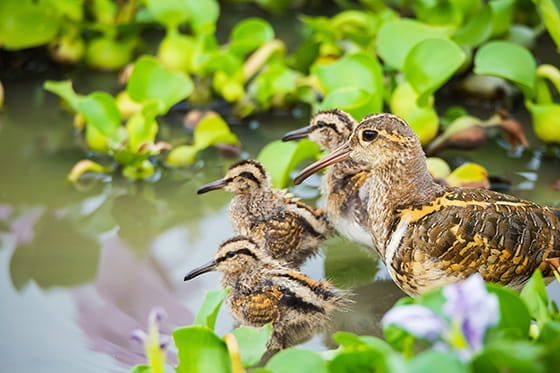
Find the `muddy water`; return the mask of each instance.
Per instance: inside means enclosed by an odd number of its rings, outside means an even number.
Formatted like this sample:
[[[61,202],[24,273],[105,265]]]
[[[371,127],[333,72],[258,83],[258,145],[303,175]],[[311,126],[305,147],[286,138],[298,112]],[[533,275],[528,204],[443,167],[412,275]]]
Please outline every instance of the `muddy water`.
[[[221,176],[231,161],[223,158],[213,149],[206,151],[194,166],[178,170],[164,170],[157,183],[132,183],[117,177],[92,180],[77,187],[66,183],[64,179],[72,166],[86,155],[73,133],[70,115],[61,110],[56,99],[41,89],[39,78],[7,84],[7,109],[0,113],[0,268],[0,347],[3,371],[40,372],[125,372],[134,364],[144,362],[141,348],[128,338],[132,329],[146,328],[146,317],[154,305],[163,306],[169,315],[163,323],[163,333],[169,333],[176,327],[191,324],[206,291],[217,288],[218,274],[207,274],[187,283],[182,280],[186,271],[209,260],[220,242],[232,235],[226,212],[229,195],[223,191],[197,196],[195,192],[198,187]],[[322,254],[305,265],[303,271],[315,279],[328,278],[340,286],[352,288],[356,302],[349,312],[333,320],[331,329],[379,335],[378,319],[402,294],[378,267],[376,259],[352,243],[336,238],[326,244]],[[472,160],[483,164],[494,175],[511,181],[513,194],[542,203],[559,205],[560,192],[550,189],[551,182],[560,178],[560,159],[543,157],[540,143],[535,142],[532,150],[513,155],[501,143],[490,141],[477,152],[447,152],[442,155],[453,162]],[[267,117],[234,128],[245,145],[245,156],[254,157],[263,144],[305,123],[305,114],[299,119],[285,113]],[[317,196],[316,177],[293,192],[306,197]],[[189,136],[170,118],[163,131],[186,141]],[[224,308],[218,319],[218,333],[223,334],[231,329],[233,322]],[[333,346],[328,335],[315,338],[306,345],[318,350]],[[85,86],[103,86],[103,75],[86,80]],[[558,286],[552,285],[550,289],[555,298],[560,299]]]

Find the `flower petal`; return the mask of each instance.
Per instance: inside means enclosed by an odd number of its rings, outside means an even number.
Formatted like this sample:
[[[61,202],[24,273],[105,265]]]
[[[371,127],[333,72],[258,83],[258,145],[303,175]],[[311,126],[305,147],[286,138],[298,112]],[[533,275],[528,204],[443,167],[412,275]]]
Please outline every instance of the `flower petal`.
[[[390,324],[393,324],[420,338],[424,338],[433,341],[439,338],[446,329],[446,324],[441,318],[428,308],[420,305],[404,305],[393,308],[386,313],[381,321],[383,328]]]

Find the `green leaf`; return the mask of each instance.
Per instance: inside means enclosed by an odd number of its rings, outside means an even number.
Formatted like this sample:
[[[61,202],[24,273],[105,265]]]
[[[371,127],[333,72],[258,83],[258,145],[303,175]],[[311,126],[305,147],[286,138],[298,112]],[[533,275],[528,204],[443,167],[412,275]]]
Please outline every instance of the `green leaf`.
[[[533,123],[533,128],[536,135],[539,139],[547,143],[551,143],[560,144],[560,123],[557,118],[560,118],[560,104],[534,104],[530,101],[527,100],[525,104],[531,114]]]
[[[158,105],[158,114],[165,114],[171,106],[190,95],[193,89],[193,84],[190,78],[186,75],[178,71],[175,71],[163,65],[152,57],[144,56],[137,60],[134,66],[127,85],[127,91],[133,100],[141,103],[156,102]]]
[[[365,345],[370,347],[385,354],[389,354],[393,351],[389,344],[382,340],[378,338],[371,336],[359,336],[351,333],[345,332],[337,332],[332,335],[333,340],[339,344],[342,347],[346,348]]]
[[[557,50],[560,51],[560,5],[558,1],[552,0],[532,0],[539,8],[546,27],[551,37],[554,41],[557,47]]]
[[[327,65],[314,65],[311,70],[312,74],[316,75],[327,94],[339,89],[345,88],[354,90],[361,89],[367,92],[371,98],[371,104],[368,113],[381,111],[383,102],[384,83],[381,67],[377,59],[365,53],[357,53],[343,57],[334,63]],[[354,103],[358,98],[354,97]]]
[[[198,33],[202,31],[212,33],[214,33],[216,26],[216,22],[220,13],[220,8],[217,0],[183,0],[190,13],[190,23],[194,31]]]
[[[196,127],[194,131],[194,147],[200,150],[212,145],[219,143],[238,144],[239,142],[238,138],[231,132],[229,127],[223,118],[217,114],[215,115],[209,115],[202,119]]]
[[[247,368],[258,364],[266,351],[266,345],[272,329],[272,325],[270,323],[260,328],[256,328],[245,326],[236,329],[232,332],[236,339],[238,344],[243,367]]]
[[[518,85],[523,92],[526,98],[532,98],[535,85],[536,63],[534,58],[528,50],[518,45],[504,41],[493,41],[486,44],[479,49],[475,56],[474,65],[474,72],[483,75],[493,75],[507,79]]]
[[[151,373],[151,370],[149,366],[144,364],[140,364],[142,365],[137,365],[131,369],[129,373]]]
[[[490,327],[487,333],[487,339],[490,340],[502,339],[506,336],[513,338],[526,339],[528,335],[531,319],[528,308],[520,297],[517,292],[492,283],[486,283],[487,291],[494,294],[498,297],[500,314],[500,318],[497,325]]]
[[[408,19],[399,19],[401,20],[390,21],[383,24],[378,33],[377,40],[377,50],[380,57],[384,60],[385,64],[394,69],[402,70],[406,57],[412,48],[417,44],[426,39],[437,38],[448,39],[448,28],[430,26],[420,22]]]
[[[501,35],[507,33],[512,25],[514,6],[516,2],[515,0],[494,0],[487,2],[492,11],[492,36]]]
[[[158,125],[155,119],[156,113],[156,109],[155,105],[148,105],[144,107],[142,111],[137,113],[127,121],[126,128],[128,135],[128,143],[129,149],[133,152],[137,152],[142,143],[150,142],[154,142],[158,129]]]
[[[177,28],[182,23],[186,22],[190,15],[190,12],[185,0],[146,0],[145,3],[149,11],[158,23],[165,25],[168,28]]]
[[[105,167],[93,161],[89,160],[83,160],[74,165],[67,178],[67,180],[74,183],[78,180],[80,176],[87,172],[102,173],[107,173],[112,172],[112,167]]]
[[[2,0],[0,3],[0,47],[9,50],[15,50],[33,47],[45,44],[54,39],[59,31],[62,20],[58,11],[44,2],[27,0]]]
[[[521,298],[525,303],[529,310],[531,316],[540,324],[544,323],[552,318],[548,308],[549,300],[546,290],[545,284],[540,270],[536,270],[533,274],[520,293]]]
[[[257,158],[268,171],[271,177],[271,184],[277,188],[284,188],[287,184],[289,174],[302,160],[310,158],[315,159],[318,157],[320,150],[317,144],[307,139],[304,139],[298,142],[283,142],[279,140],[268,143],[260,152]]]
[[[446,352],[440,352],[432,350],[428,350],[418,355],[409,361],[409,373],[440,372],[466,373],[471,372],[467,365],[463,362],[454,354]]]
[[[95,92],[81,99],[77,105],[78,111],[83,114],[87,121],[88,126],[93,126],[102,134],[106,136],[111,136],[121,124],[121,116],[115,100],[112,96],[104,92]]]
[[[148,178],[155,173],[155,168],[153,164],[147,159],[134,163],[133,164],[129,164],[124,167],[122,172],[125,177],[134,180],[143,180]]]
[[[435,39],[427,39],[417,44],[411,49],[404,62],[403,69],[405,77],[419,95],[418,102],[418,106],[427,106],[429,96],[445,83],[462,64],[465,60],[466,56],[459,46],[450,40],[433,38]]]
[[[71,106],[73,110],[78,111],[78,107],[79,103],[85,96],[78,94],[74,91],[72,87],[72,83],[70,80],[62,81],[53,81],[47,80],[43,85],[44,89],[51,92],[56,94],[65,100]]]
[[[378,111],[377,106],[379,104],[378,95],[371,94],[367,91],[363,89],[347,88],[341,88],[331,92],[325,97],[320,106],[320,110],[325,110],[337,108],[349,113],[353,118],[362,118],[366,115]]]
[[[236,55],[243,56],[252,51],[275,38],[274,30],[268,22],[260,18],[248,18],[238,23],[231,31],[229,50]]]
[[[198,326],[193,326],[177,329],[173,333],[173,338],[178,350],[178,357],[179,363],[176,369],[176,373],[204,373],[208,372],[217,373],[227,373],[231,372],[229,356],[226,343],[209,328]]]
[[[177,167],[187,165],[193,163],[195,160],[196,154],[198,153],[199,149],[192,145],[182,145],[174,148],[168,155],[165,161],[173,166]]]
[[[542,357],[544,353],[543,347],[526,341],[511,341],[503,340],[494,343],[485,345],[483,350],[473,358],[471,363],[472,371],[477,372],[494,373],[505,372],[546,372]]]
[[[228,288],[214,291],[208,291],[205,296],[203,303],[199,309],[196,316],[193,324],[199,326],[204,326],[213,329],[214,327],[216,318],[220,308],[227,295],[232,288]]]
[[[483,5],[482,9],[473,16],[453,34],[453,40],[462,46],[475,47],[488,39],[492,33],[492,11],[489,5]]]
[[[265,368],[276,373],[327,373],[327,364],[317,352],[303,349],[290,348],[282,351],[273,356],[266,365]]]

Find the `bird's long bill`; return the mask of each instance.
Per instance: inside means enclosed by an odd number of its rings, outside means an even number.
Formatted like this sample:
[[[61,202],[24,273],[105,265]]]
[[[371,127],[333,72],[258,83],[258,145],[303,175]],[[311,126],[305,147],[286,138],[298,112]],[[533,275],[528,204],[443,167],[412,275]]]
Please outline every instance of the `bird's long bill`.
[[[287,133],[282,137],[282,141],[285,141],[283,142],[299,139],[306,138],[309,134],[311,131],[311,127],[307,126]]]
[[[202,194],[210,191],[224,188],[227,184],[227,182],[223,179],[221,179],[214,182],[204,185],[200,188],[198,189],[197,194]]]
[[[185,275],[184,280],[185,281],[191,280],[192,279],[200,275],[214,270],[216,266],[216,262],[213,260],[208,263],[201,266],[191,271],[187,274]]]
[[[323,168],[324,168],[345,159],[349,156],[351,149],[349,145],[345,143],[326,156],[308,166],[297,175],[294,179],[294,184],[298,185],[310,176]]]

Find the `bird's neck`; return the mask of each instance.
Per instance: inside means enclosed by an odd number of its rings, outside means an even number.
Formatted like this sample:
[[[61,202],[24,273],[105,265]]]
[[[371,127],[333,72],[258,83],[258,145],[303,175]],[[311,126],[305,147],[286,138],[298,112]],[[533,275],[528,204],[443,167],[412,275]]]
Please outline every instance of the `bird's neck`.
[[[410,159],[401,159],[372,168],[372,173],[368,203],[369,222],[374,243],[382,256],[384,256],[385,247],[391,236],[391,231],[397,218],[396,211],[409,206],[427,204],[443,191],[441,186],[435,182],[426,168],[425,157],[421,156]]]
[[[235,196],[232,200],[230,207],[231,216],[256,216],[261,215],[269,208],[274,207],[275,193],[271,188],[261,188],[259,189],[251,190],[250,192],[237,194]]]

